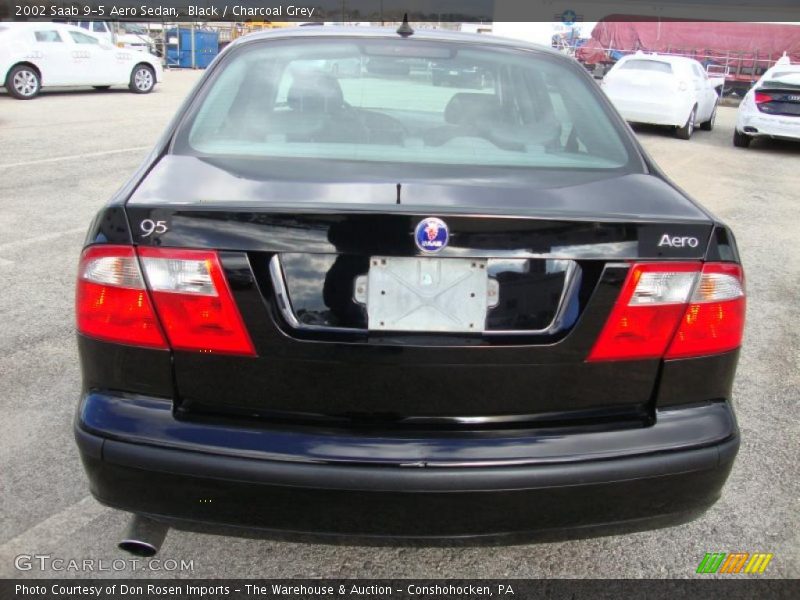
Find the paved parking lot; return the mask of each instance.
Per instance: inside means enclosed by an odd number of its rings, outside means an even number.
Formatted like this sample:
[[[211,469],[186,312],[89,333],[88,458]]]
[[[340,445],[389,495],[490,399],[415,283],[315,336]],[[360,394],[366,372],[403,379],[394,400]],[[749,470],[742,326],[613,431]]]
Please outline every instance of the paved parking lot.
[[[625,536],[561,543],[490,548],[360,547],[269,542],[170,532],[160,557],[193,561],[194,569],[178,575],[200,577],[348,577],[691,577],[704,552],[774,552],[767,574],[776,577],[800,577],[799,543],[800,335],[800,144],[757,143],[747,151],[731,146],[735,109],[721,108],[715,132],[697,132],[691,141],[680,141],[659,129],[639,128],[641,139],[657,161],[676,182],[735,228],[747,272],[749,322],[734,394],[744,443],[722,499],[704,518],[680,527]],[[88,223],[101,204],[134,170],[199,75],[193,72],[168,72],[164,84],[149,96],[135,96],[126,91],[49,93],[26,103],[0,94],[0,396],[0,491],[0,576],[80,576],[80,572],[16,571],[13,558],[21,554],[45,554],[66,559],[127,557],[115,548],[128,517],[99,505],[90,497],[72,438],[71,423],[80,385],[73,329],[73,283],[78,255]],[[175,573],[126,570],[99,575],[158,577]]]

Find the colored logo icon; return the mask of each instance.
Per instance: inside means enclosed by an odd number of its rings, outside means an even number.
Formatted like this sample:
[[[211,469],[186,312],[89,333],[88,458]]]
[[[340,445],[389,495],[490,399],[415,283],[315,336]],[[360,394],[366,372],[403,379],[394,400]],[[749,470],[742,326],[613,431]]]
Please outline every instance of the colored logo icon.
[[[564,25],[570,26],[574,25],[577,20],[577,14],[572,10],[565,10],[561,16],[561,20]]]
[[[737,553],[706,553],[703,559],[698,566],[696,572],[702,574],[710,574],[719,573],[723,574],[754,573],[764,573],[767,567],[774,555],[771,553],[753,553],[739,552]]]
[[[449,241],[449,231],[445,222],[437,218],[430,217],[420,221],[415,230],[415,242],[417,246],[422,252],[429,253],[435,253],[440,251],[446,247]]]

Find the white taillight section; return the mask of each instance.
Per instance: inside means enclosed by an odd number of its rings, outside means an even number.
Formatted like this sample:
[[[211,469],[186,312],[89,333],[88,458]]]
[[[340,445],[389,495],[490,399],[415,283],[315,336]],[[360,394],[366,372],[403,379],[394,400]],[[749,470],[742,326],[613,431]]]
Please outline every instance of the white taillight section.
[[[700,281],[695,290],[691,300],[692,303],[705,303],[732,300],[745,296],[741,279],[734,275],[725,273],[709,272],[704,272],[701,277]]]
[[[682,304],[687,302],[691,294],[697,279],[697,273],[685,272],[642,272],[629,302],[630,306],[670,304],[678,303]]]
[[[79,279],[97,284],[136,289],[143,289],[144,285],[135,256],[99,256],[90,254],[80,265]]]
[[[153,291],[186,294],[195,294],[209,296],[216,296],[217,292],[211,277],[208,260],[197,260],[162,258],[142,257],[142,264],[150,287]]]

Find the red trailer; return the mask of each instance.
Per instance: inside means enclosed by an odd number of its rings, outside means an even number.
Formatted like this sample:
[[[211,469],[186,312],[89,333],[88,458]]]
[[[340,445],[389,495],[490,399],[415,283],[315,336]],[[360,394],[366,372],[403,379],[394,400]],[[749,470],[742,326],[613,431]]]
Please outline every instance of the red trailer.
[[[594,29],[590,40],[576,51],[576,58],[589,68],[603,67],[603,73],[622,56],[639,51],[688,56],[701,62],[711,74],[726,77],[725,92],[743,93],[786,52],[793,63],[800,63],[800,26],[787,24],[728,22],[701,22],[670,19],[655,21],[643,21],[629,15],[612,15],[599,22]]]

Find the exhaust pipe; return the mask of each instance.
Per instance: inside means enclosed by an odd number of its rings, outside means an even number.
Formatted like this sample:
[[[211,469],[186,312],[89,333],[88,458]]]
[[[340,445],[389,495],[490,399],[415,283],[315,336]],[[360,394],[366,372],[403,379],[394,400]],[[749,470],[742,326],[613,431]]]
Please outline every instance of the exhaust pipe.
[[[169,528],[165,525],[150,518],[135,514],[131,519],[128,527],[123,538],[118,545],[119,548],[128,552],[136,556],[145,557],[152,557],[158,552],[164,540]]]

